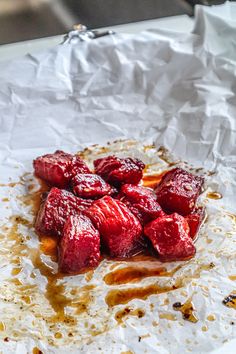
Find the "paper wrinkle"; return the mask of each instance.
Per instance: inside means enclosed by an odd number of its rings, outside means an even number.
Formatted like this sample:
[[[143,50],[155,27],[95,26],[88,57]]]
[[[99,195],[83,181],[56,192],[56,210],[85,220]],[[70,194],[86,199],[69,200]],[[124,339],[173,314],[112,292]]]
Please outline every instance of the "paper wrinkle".
[[[84,334],[84,339],[74,347],[67,343],[61,347],[53,347],[43,339],[35,340],[38,333],[48,334],[46,325],[43,321],[32,329],[31,323],[33,316],[22,313],[23,321],[15,320],[20,329],[23,322],[29,333],[28,340],[4,342],[0,339],[0,350],[4,353],[31,353],[34,346],[47,353],[99,353],[98,347],[107,348],[107,353],[119,353],[131,350],[137,354],[147,352],[169,354],[184,353],[188,351],[195,353],[235,353],[235,326],[231,325],[234,310],[221,306],[222,298],[235,289],[234,282],[226,277],[230,274],[236,274],[234,237],[236,228],[228,212],[235,213],[236,181],[235,177],[236,157],[236,50],[235,46],[236,30],[236,3],[228,3],[215,7],[196,7],[196,18],[194,32],[188,35],[161,30],[150,30],[136,35],[124,34],[105,37],[88,42],[61,45],[39,54],[0,64],[0,183],[5,183],[10,179],[16,182],[22,174],[32,170],[32,158],[59,149],[75,152],[82,148],[95,143],[103,144],[118,139],[136,139],[149,144],[154,142],[157,147],[163,145],[183,161],[217,172],[215,176],[209,177],[207,183],[209,189],[221,192],[224,198],[215,202],[206,199],[206,191],[202,198],[207,205],[209,218],[197,243],[198,254],[183,272],[187,280],[183,290],[192,295],[200,321],[196,324],[183,322],[180,312],[174,313],[179,321],[170,322],[159,317],[160,313],[173,314],[172,304],[176,301],[186,301],[181,291],[168,294],[170,305],[164,305],[165,295],[151,296],[145,301],[133,300],[127,306],[140,307],[147,312],[141,320],[131,316],[125,320],[126,328],[115,326],[114,309],[108,315],[109,327],[103,334],[93,337],[88,347],[88,335],[82,321],[78,324],[80,332]],[[108,265],[104,262],[96,271],[92,282],[97,285],[96,300],[91,309],[92,321],[99,326],[104,321],[104,293],[110,288],[101,281],[101,274],[106,274]],[[20,211],[15,198],[18,193],[23,193],[22,186],[18,186],[10,192],[9,209],[2,205],[2,217],[8,217]],[[215,262],[216,267],[209,273],[203,271],[199,287],[187,279],[201,263]],[[0,296],[0,308],[2,315],[14,318],[16,305],[3,302],[3,292]],[[156,162],[156,155],[148,155],[138,148],[134,151],[129,147],[129,154],[140,157],[145,162]],[[1,260],[0,284],[12,271],[4,256]],[[28,278],[33,266],[26,256],[21,278]],[[69,287],[79,283],[86,286],[83,276],[65,278]],[[42,292],[47,282],[37,272],[37,277]],[[209,313],[215,313],[217,320],[211,323],[205,320]],[[153,284],[153,278],[147,278],[141,284]],[[41,295],[38,306],[44,309],[45,303]],[[8,196],[6,189],[1,188],[1,198]],[[22,208],[21,212],[27,219],[29,210]],[[210,328],[208,332],[201,331],[204,324]],[[152,326],[153,319],[159,323],[159,327]],[[232,239],[224,237],[227,232],[232,234]],[[150,303],[154,303],[154,311],[150,312]],[[5,293],[10,296],[10,289],[4,288]],[[210,283],[209,297],[205,296]],[[221,249],[220,255],[215,253],[215,249]],[[137,336],[144,336],[138,343]],[[170,279],[157,280],[164,283]],[[192,343],[186,342],[191,337]]]
[[[236,5],[231,3],[227,1],[224,4],[216,6],[212,6],[209,8],[204,8],[196,4],[195,11],[196,20],[195,22],[195,26],[192,32],[200,36],[202,45],[207,52],[212,52],[216,57],[219,56],[224,57],[226,61],[230,61],[235,62],[235,44],[236,14]],[[224,38],[228,40],[223,41]]]

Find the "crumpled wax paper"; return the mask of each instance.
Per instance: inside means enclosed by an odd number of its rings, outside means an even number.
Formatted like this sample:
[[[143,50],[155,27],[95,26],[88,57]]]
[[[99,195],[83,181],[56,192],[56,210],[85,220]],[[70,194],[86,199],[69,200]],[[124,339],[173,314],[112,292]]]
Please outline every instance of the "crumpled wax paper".
[[[61,45],[45,52],[2,64],[0,68],[0,195],[1,199],[0,274],[0,352],[5,353],[71,353],[235,353],[236,341],[236,309],[224,306],[221,301],[236,289],[235,238],[236,228],[235,205],[236,183],[235,178],[236,156],[236,43],[236,3],[227,3],[216,7],[196,7],[195,27],[193,33],[182,34],[160,30],[151,30],[135,35],[114,35],[90,41]],[[135,299],[126,304],[108,308],[104,298],[110,290],[115,288],[104,283],[103,277],[115,265],[110,261],[103,261],[93,274],[58,279],[54,288],[55,296],[63,282],[65,289],[61,302],[63,307],[69,296],[74,300],[73,305],[65,309],[67,318],[64,322],[55,317],[55,312],[45,295],[47,284],[46,271],[57,272],[57,264],[48,256],[39,253],[39,242],[32,225],[33,217],[29,194],[36,193],[39,186],[32,174],[32,159],[39,155],[59,149],[75,152],[93,144],[103,144],[118,139],[129,140],[112,144],[105,150],[95,147],[87,151],[85,157],[90,160],[103,152],[138,156],[151,166],[149,173],[166,169],[167,165],[153,147],[144,148],[145,144],[154,144],[157,148],[162,145],[176,157],[194,167],[196,172],[205,175],[207,188],[201,198],[201,202],[206,205],[208,217],[196,243],[197,251],[196,257],[187,262],[180,262],[165,265],[169,270],[182,266],[172,277],[148,277],[137,283],[119,285],[120,289],[155,284],[167,286],[181,280],[183,286],[168,293],[152,295],[145,300]],[[184,302],[191,298],[199,321],[194,324],[183,319],[180,312],[175,312],[172,306],[175,301]],[[122,324],[115,321],[115,313],[128,306],[134,311],[140,309],[146,314],[140,318],[133,314],[124,318]],[[222,195],[223,199],[215,200],[207,198],[208,191],[216,191]],[[44,271],[36,266],[37,262],[46,263]],[[120,262],[117,267],[124,267],[126,262]],[[87,309],[87,300],[91,300]],[[129,142],[134,139],[139,143]]]

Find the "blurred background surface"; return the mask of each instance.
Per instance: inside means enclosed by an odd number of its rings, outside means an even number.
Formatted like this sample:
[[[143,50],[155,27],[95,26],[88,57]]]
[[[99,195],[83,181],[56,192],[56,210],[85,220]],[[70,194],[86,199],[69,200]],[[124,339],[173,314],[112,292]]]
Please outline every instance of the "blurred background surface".
[[[195,4],[202,4],[209,5],[222,3],[225,1],[216,0],[214,1],[208,0],[112,0],[0,0],[0,44],[4,44],[51,36],[63,34],[71,29],[74,24],[82,23],[91,29],[152,19],[185,14],[193,17]]]

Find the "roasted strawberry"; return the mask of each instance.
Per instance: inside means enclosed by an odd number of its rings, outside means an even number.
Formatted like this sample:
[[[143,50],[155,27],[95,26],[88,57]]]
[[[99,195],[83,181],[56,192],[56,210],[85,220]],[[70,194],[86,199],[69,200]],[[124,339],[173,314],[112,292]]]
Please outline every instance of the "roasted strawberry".
[[[73,176],[78,173],[91,173],[89,169],[83,160],[78,156],[69,154],[62,151],[57,150],[55,153],[51,154],[44,155],[37,158],[33,161],[33,164],[36,176],[44,180],[53,186],[56,186],[62,188],[66,188],[70,181]]]
[[[115,193],[116,192],[115,188],[111,186],[106,182],[99,176],[95,174],[78,174],[72,179],[72,183],[73,191],[77,196],[84,198],[98,199],[106,195],[110,195]]]
[[[137,184],[142,179],[143,171],[144,167],[145,167],[144,163],[140,160],[135,158],[119,158],[115,156],[110,156],[98,159],[94,161],[95,172],[99,175],[105,180],[109,183],[117,186],[128,183],[133,184]]]
[[[188,223],[190,231],[190,237],[194,240],[196,237],[200,227],[205,217],[205,208],[203,207],[196,207],[193,212],[185,217]]]
[[[188,259],[194,256],[196,250],[194,246],[193,241],[189,235],[189,227],[187,222],[184,217],[175,213],[174,214],[162,216],[151,222],[145,226],[144,231],[145,235],[150,239],[153,245],[154,249],[158,252],[159,256],[162,261],[176,261],[181,260]]]
[[[80,215],[71,216],[68,218],[64,226],[61,241],[59,245],[59,269],[63,272],[69,273],[81,271],[84,267],[94,267],[98,265],[100,257],[100,236],[98,231],[94,227],[92,223],[89,218],[82,214],[78,214]]]
[[[196,201],[201,191],[204,182],[204,178],[196,176],[180,168],[176,168],[167,172],[162,178],[159,184],[156,189],[157,200],[165,212],[169,213],[176,212],[181,215],[185,216],[191,213],[194,209]]]
[[[136,185],[126,184],[122,186],[119,196],[122,202],[125,203],[135,216],[140,220],[141,224],[144,224],[164,214],[159,204],[158,204],[156,195],[152,189]]]
[[[42,204],[38,213],[35,224],[35,228],[37,232],[49,234],[61,235],[66,219],[71,215],[75,215],[89,207],[93,201],[87,200],[82,199],[75,196],[71,193],[65,190],[61,190],[55,187],[50,190],[45,200]]]
[[[100,233],[103,244],[112,257],[127,257],[134,253],[138,247],[141,240],[142,227],[138,220],[123,203],[118,200],[116,200],[109,196],[106,196],[101,199],[95,201],[91,207],[85,211],[86,215],[91,219],[94,225]]]

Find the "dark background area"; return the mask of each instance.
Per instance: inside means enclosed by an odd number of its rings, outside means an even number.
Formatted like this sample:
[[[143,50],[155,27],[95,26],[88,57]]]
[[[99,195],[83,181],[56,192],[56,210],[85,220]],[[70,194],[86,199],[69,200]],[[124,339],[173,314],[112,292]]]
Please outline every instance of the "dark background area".
[[[194,14],[194,6],[197,4],[211,5],[224,3],[224,1],[217,0],[213,1],[201,0],[107,0],[0,0],[0,44],[3,44],[56,35],[63,34],[72,28],[74,24],[82,23],[91,29],[152,19],[185,14],[191,16]]]

